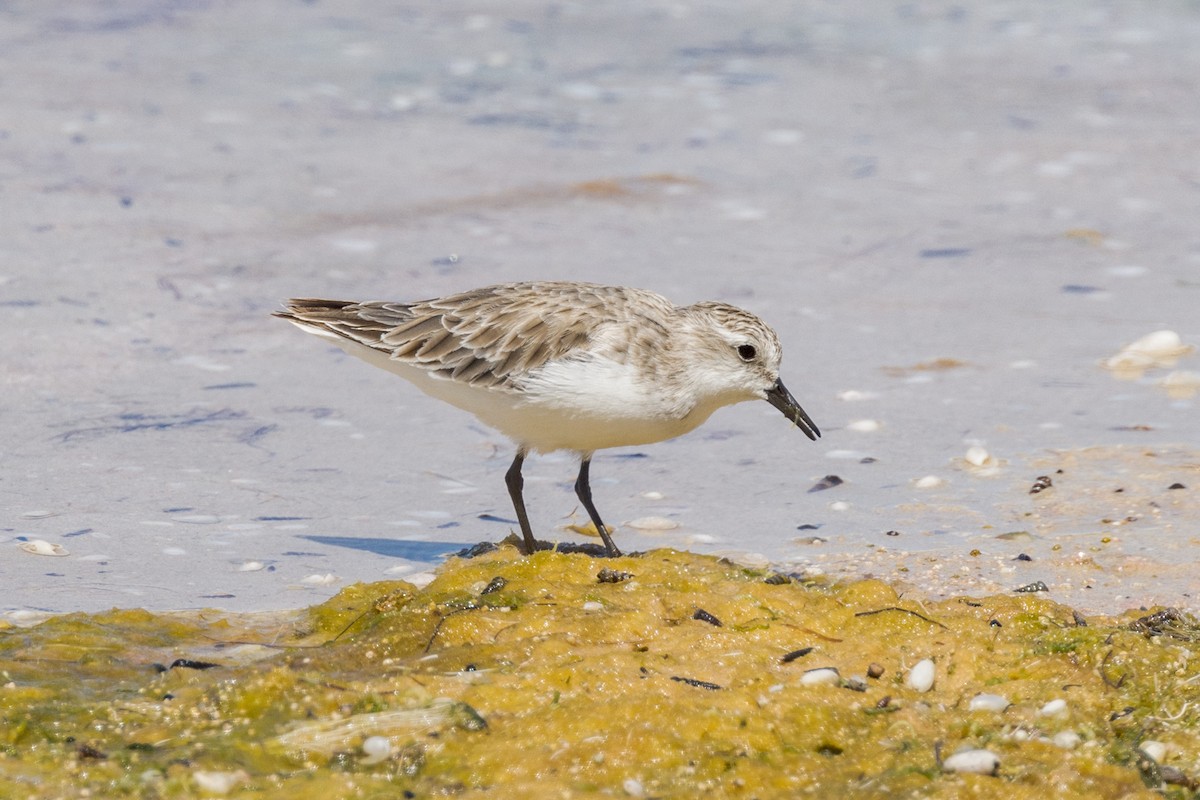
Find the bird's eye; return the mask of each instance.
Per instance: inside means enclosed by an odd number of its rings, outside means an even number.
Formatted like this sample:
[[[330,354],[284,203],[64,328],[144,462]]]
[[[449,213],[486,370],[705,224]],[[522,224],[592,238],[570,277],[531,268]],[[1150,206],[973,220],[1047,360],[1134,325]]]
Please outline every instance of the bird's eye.
[[[754,346],[747,344],[742,344],[737,347],[737,351],[740,358],[748,362],[754,360],[757,354],[756,348]]]

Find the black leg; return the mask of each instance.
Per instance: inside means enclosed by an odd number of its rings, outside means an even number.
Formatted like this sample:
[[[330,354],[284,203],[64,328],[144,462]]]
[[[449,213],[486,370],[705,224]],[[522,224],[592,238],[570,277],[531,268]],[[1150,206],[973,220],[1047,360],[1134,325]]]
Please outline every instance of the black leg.
[[[505,480],[509,491],[523,536],[527,555],[534,553],[537,549],[537,543],[532,533],[522,494],[523,487],[522,466],[527,453],[522,449],[518,449],[515,457],[505,476]]]
[[[622,555],[614,543],[599,515],[593,503],[591,493],[589,476],[591,453],[584,455],[581,459],[581,464],[575,487],[576,494],[581,501],[604,543],[608,556],[615,557]]]

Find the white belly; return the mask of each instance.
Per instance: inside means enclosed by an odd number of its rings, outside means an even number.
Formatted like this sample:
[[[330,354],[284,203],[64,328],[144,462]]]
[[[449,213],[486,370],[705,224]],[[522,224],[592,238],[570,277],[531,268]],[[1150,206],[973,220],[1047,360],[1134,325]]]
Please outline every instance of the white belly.
[[[676,437],[692,430],[708,418],[719,405],[693,407],[689,413],[681,414],[680,409],[689,406],[680,398],[664,397],[657,387],[645,384],[628,365],[602,359],[556,361],[526,377],[522,391],[484,388],[439,377],[423,369],[390,359],[385,353],[334,335],[325,336],[349,353],[408,380],[429,395],[476,415],[479,420],[529,449],[542,452],[565,449],[584,453],[611,447],[641,445]]]

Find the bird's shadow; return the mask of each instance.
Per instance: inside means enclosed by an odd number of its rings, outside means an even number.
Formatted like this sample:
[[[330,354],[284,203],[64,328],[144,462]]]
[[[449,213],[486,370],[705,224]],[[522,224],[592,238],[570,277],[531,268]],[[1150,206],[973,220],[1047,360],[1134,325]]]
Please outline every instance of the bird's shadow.
[[[433,564],[439,563],[451,556],[470,558],[496,550],[501,545],[510,544],[520,548],[522,542],[513,534],[498,544],[490,541],[473,543],[436,542],[392,539],[373,537],[351,537],[316,535],[298,537],[320,544],[366,551],[383,556]],[[602,545],[588,543],[554,542],[538,541],[539,550],[555,550],[561,553],[582,553],[597,557],[607,556]]]
[[[366,551],[383,556],[427,563],[440,563],[450,556],[477,545],[473,543],[438,542],[403,540],[373,537],[356,537],[312,535],[298,537],[320,544]]]

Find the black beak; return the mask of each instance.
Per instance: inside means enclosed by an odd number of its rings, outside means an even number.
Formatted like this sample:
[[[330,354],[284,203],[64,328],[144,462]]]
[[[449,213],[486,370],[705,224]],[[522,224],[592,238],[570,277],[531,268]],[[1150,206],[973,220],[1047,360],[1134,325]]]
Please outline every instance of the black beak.
[[[781,380],[777,380],[773,387],[767,390],[766,395],[767,401],[781,412],[796,425],[811,439],[815,441],[820,435],[820,431],[784,385]]]

